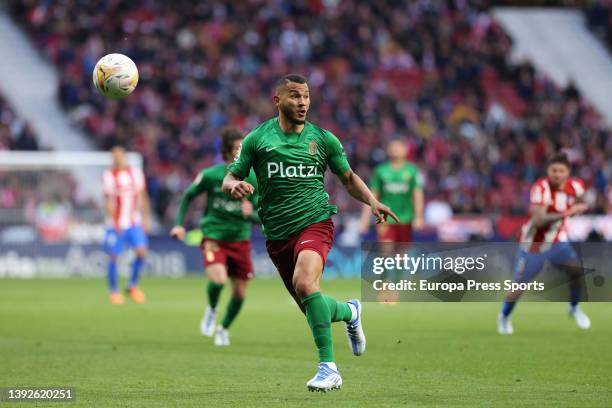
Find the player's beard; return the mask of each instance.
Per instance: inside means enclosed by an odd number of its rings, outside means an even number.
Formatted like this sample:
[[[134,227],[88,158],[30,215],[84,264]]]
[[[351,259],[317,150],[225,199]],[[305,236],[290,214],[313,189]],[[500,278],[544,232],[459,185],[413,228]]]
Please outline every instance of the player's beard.
[[[280,110],[281,108],[281,112],[286,119],[292,124],[297,125],[301,125],[305,123],[305,117],[302,119],[298,118],[294,112],[294,110],[290,107],[283,105],[281,105]]]

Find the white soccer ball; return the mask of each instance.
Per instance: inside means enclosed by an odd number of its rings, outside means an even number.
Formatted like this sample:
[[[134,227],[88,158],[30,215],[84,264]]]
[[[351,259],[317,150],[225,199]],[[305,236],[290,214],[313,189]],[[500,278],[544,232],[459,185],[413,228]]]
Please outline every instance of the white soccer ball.
[[[125,97],[132,93],[138,82],[139,77],[137,68],[134,62],[128,57],[122,54],[116,53],[105,55],[100,59],[95,66],[93,72],[93,83],[97,90],[103,95],[112,99],[120,99]]]

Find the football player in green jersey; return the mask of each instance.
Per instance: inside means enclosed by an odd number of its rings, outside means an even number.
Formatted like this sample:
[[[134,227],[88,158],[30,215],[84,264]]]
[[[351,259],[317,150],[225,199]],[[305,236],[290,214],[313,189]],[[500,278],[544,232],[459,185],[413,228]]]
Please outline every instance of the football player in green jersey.
[[[387,149],[388,161],[382,163],[374,168],[370,182],[370,188],[377,199],[394,209],[400,221],[399,223],[377,224],[376,229],[377,241],[390,243],[381,247],[381,254],[386,257],[407,249],[405,245],[397,244],[411,242],[413,227],[417,230],[424,226],[423,215],[424,199],[422,178],[418,168],[406,160],[407,152],[407,145],[402,140],[393,140],[388,145]],[[378,291],[378,301],[385,303],[397,303],[399,299],[399,291]],[[363,236],[370,230],[370,208],[364,205],[361,220],[360,231]],[[397,271],[387,271],[384,278],[391,282],[401,278],[401,273]]]
[[[382,202],[394,209],[400,221],[398,224],[393,223],[377,225],[377,240],[383,242],[410,242],[412,238],[412,229],[420,229],[424,226],[423,211],[424,205],[423,182],[418,168],[406,160],[407,148],[404,142],[400,140],[392,140],[387,147],[388,160],[375,167],[370,182],[370,187],[375,196]],[[361,221],[361,233],[365,234],[370,229],[370,212],[368,207],[364,206]]]
[[[200,247],[203,255],[205,268],[209,281],[207,290],[208,294],[208,304],[200,325],[201,334],[210,337],[214,335],[214,344],[220,346],[230,345],[228,329],[240,310],[245,298],[247,283],[253,276],[250,240],[252,223],[260,221],[253,210],[253,204],[258,198],[257,193],[246,198],[234,199],[221,191],[221,186],[229,164],[238,151],[244,135],[237,129],[228,127],[221,130],[223,158],[226,162],[202,170],[183,195],[176,218],[175,226],[171,231],[171,236],[182,241],[185,236],[185,230],[183,226],[185,215],[191,201],[200,194],[207,193],[207,203],[200,224],[203,235]],[[217,313],[217,306],[221,291],[229,276],[232,283],[232,294],[222,323],[215,328]],[[251,171],[245,180],[256,187],[256,180]]]
[[[277,83],[273,99],[279,115],[259,125],[243,140],[240,151],[223,182],[223,190],[238,200],[254,193],[256,189],[246,178],[253,167],[259,186],[259,214],[267,240],[267,250],[287,289],[305,314],[319,354],[318,372],[307,384],[307,388],[314,391],[324,391],[341,388],[342,380],[335,362],[330,323],[344,321],[352,353],[360,356],[365,350],[366,341],[361,322],[361,303],[356,299],[341,303],[321,293],[320,280],[327,255],[332,245],[334,228],[331,217],[338,209],[329,203],[329,197],[324,188],[324,173],[328,167],[342,182],[351,195],[369,206],[378,223],[386,222],[388,215],[400,222],[390,209],[378,201],[365,184],[350,168],[343,148],[336,135],[307,121],[306,117],[310,105],[309,90],[306,78],[300,75],[292,74],[282,77]]]

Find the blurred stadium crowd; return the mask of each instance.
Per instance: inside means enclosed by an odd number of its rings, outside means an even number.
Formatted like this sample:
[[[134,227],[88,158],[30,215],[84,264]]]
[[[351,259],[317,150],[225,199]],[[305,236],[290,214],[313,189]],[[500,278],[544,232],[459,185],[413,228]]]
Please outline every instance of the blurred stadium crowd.
[[[39,144],[36,136],[31,126],[20,118],[5,99],[0,94],[0,151],[5,150],[39,150]]]
[[[587,181],[588,200],[598,214],[606,211],[612,190],[612,141],[601,117],[587,104],[573,84],[561,90],[528,63],[515,64],[510,60],[511,40],[492,18],[487,1],[379,1],[368,4],[354,0],[326,0],[225,2],[217,0],[203,2],[147,0],[131,1],[66,1],[8,0],[13,15],[62,74],[59,99],[74,121],[93,137],[103,149],[120,142],[144,154],[148,185],[156,213],[169,223],[173,219],[179,194],[199,169],[219,160],[218,129],[230,123],[246,130],[275,114],[270,99],[272,85],[279,75],[289,72],[307,73],[312,93],[310,120],[336,133],[343,142],[351,163],[361,176],[368,180],[372,167],[385,158],[384,144],[394,138],[403,138],[410,144],[410,157],[424,171],[426,199],[449,203],[455,213],[488,214],[524,214],[529,186],[543,171],[546,157],[559,148],[566,150],[578,175]],[[138,90],[124,102],[108,101],[96,94],[91,84],[91,72],[98,58],[111,51],[127,54],[138,64],[141,78]],[[359,209],[330,177],[331,198],[345,212]]]

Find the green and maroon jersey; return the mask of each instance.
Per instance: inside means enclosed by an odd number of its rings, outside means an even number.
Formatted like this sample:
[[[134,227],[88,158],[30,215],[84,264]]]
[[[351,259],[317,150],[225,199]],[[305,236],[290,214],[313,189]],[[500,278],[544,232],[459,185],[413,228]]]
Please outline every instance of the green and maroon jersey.
[[[241,149],[229,170],[239,178],[244,179],[253,167],[258,182],[260,195],[259,214],[266,237],[271,240],[281,240],[293,235],[311,224],[324,220],[337,212],[337,207],[329,204],[329,197],[324,188],[324,175],[328,166],[336,175],[341,175],[350,169],[344,150],[338,138],[328,131],[306,122],[301,133],[283,133],[276,117],[258,125],[242,142]]]
[[[186,190],[182,197],[175,225],[182,225],[189,203],[197,196],[205,192],[207,193],[207,200],[206,207],[201,219],[200,224],[204,237],[230,242],[242,241],[250,239],[251,233],[251,224],[258,221],[256,215],[249,217],[244,216],[241,209],[242,201],[234,199],[222,192],[221,188],[223,179],[227,172],[227,165],[223,163],[202,170],[191,185]],[[245,180],[257,187],[257,182],[252,171]],[[257,193],[248,197],[256,209],[258,197]]]
[[[390,162],[384,162],[375,167],[370,182],[370,187],[379,197],[379,201],[393,209],[402,224],[408,224],[412,222],[414,218],[414,206],[413,193],[416,188],[422,188],[423,181],[417,166],[407,162],[395,169]],[[389,223],[395,223],[394,219],[389,219]]]

